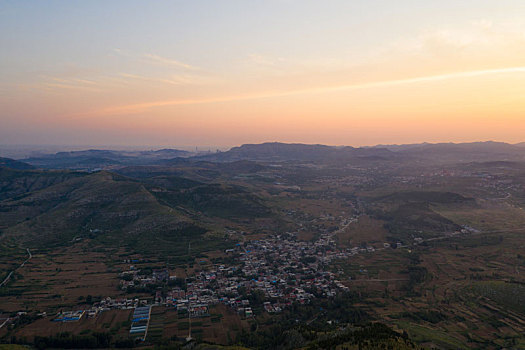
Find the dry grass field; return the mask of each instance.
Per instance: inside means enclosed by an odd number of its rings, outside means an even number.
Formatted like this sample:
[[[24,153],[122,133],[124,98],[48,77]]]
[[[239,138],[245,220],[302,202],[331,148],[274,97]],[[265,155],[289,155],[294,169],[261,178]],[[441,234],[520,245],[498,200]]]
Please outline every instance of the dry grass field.
[[[384,227],[384,222],[362,214],[356,222],[351,224],[343,231],[337,234],[338,245],[345,248],[358,246],[362,243],[367,242],[377,246],[383,245],[381,244],[387,241],[387,236],[388,232]]]
[[[54,312],[61,310],[69,310],[78,306],[87,296],[98,297],[120,297],[124,295],[119,289],[118,271],[127,267],[117,253],[108,253],[104,251],[87,250],[84,243],[79,243],[69,247],[59,248],[52,251],[42,252],[34,251],[32,259],[16,271],[18,278],[9,284],[9,293],[0,296],[1,311],[8,312],[23,310]]]
[[[210,316],[202,317],[192,318],[191,323],[192,337],[208,342],[225,345],[234,340],[237,334],[244,329],[249,331],[249,324],[247,320],[243,319],[231,309],[223,305],[210,306]],[[158,331],[158,336],[166,339],[179,338],[187,338],[189,330],[189,322],[187,313],[178,313],[174,308],[160,307],[155,307],[152,313],[152,323],[156,323]],[[148,332],[148,336],[151,336],[151,328]]]
[[[89,318],[85,315],[81,320],[74,322],[55,322],[49,317],[40,319],[20,329],[14,334],[18,337],[25,337],[29,339],[35,336],[51,336],[59,333],[68,332],[77,335],[87,334],[89,332],[109,332],[119,337],[124,338],[128,336],[131,316],[133,310],[111,310],[100,313],[96,318]]]
[[[497,349],[502,347],[523,348],[525,344],[525,311],[522,306],[525,300],[524,274],[525,260],[522,254],[525,247],[525,234],[516,232],[470,236],[434,242],[411,249],[409,254],[407,249],[391,250],[370,254],[366,257],[358,255],[335,267],[346,276],[351,276],[352,280],[344,282],[350,289],[368,296],[362,306],[386,322],[407,331],[411,338],[428,347],[453,348],[478,348]],[[403,271],[411,262],[406,258],[410,254],[418,254],[419,260],[417,266],[427,270],[424,280],[413,287],[413,292],[407,294],[408,273]]]

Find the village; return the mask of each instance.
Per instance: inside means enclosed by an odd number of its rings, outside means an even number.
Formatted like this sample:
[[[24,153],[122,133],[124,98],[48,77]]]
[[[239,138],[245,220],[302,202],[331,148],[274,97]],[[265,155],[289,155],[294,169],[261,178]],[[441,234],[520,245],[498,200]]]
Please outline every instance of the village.
[[[208,269],[202,270],[190,278],[185,279],[185,283],[174,287],[165,293],[159,290],[155,292],[154,304],[172,306],[190,313],[191,317],[206,315],[209,306],[221,303],[229,306],[245,317],[250,317],[254,315],[253,307],[254,299],[258,299],[265,312],[277,313],[294,302],[307,303],[314,297],[334,297],[337,292],[348,290],[336,277],[334,273],[327,270],[328,264],[334,259],[345,258],[361,252],[374,251],[372,247],[341,250],[336,248],[336,244],[333,238],[334,233],[322,233],[315,242],[299,241],[294,233],[286,233],[274,237],[240,243],[225,252],[234,264],[214,264]],[[141,287],[158,284],[177,284],[177,276],[170,276],[167,270],[154,270],[150,276],[143,276],[140,271],[132,266],[121,274],[121,289]],[[105,300],[100,304],[109,307],[135,305],[137,301],[126,302]],[[256,293],[260,298],[253,298]]]
[[[118,298],[114,299],[107,297],[93,303],[91,309],[60,312],[54,321],[60,322],[74,322],[84,317],[97,317],[100,312],[113,309],[133,309],[134,313],[129,335],[137,339],[146,339],[152,307],[161,306],[172,308],[189,319],[210,316],[210,307],[223,303],[244,318],[253,318],[264,312],[271,314],[281,312],[294,303],[307,304],[315,298],[331,298],[349,289],[341,279],[342,275],[330,270],[331,263],[335,260],[348,258],[358,254],[369,254],[383,250],[405,248],[418,245],[437,238],[424,240],[416,236],[412,242],[391,244],[386,242],[380,247],[362,246],[342,249],[337,247],[335,237],[338,231],[359,220],[359,216],[342,219],[336,231],[325,230],[314,241],[302,241],[297,238],[297,234],[289,232],[266,238],[241,242],[224,252],[227,262],[205,265],[198,271],[186,277],[171,276],[168,269],[139,269],[136,265],[145,262],[139,259],[126,259],[129,269],[120,273],[120,288],[129,293],[140,292],[151,293],[151,297]],[[451,233],[437,239],[463,234],[480,232],[465,225],[461,231]]]
[[[374,251],[373,247],[338,250],[334,238],[335,232],[324,232],[314,241],[299,241],[296,233],[286,233],[267,238],[239,243],[224,252],[231,263],[214,264],[184,279],[170,274],[167,268],[144,271],[135,266],[140,260],[126,260],[129,264],[129,269],[120,273],[120,288],[127,291],[134,290],[149,290],[154,298],[113,298],[107,297],[93,303],[91,309],[60,312],[53,320],[57,322],[75,322],[84,317],[96,317],[103,311],[114,309],[134,309],[138,316],[133,318],[130,334],[135,337],[144,338],[148,328],[150,310],[152,306],[163,306],[172,307],[189,318],[195,318],[209,316],[209,308],[214,305],[223,304],[231,308],[244,318],[252,318],[261,312],[278,313],[295,302],[303,304],[309,303],[313,298],[329,298],[349,289],[328,268],[329,263],[335,259],[343,259],[359,253],[366,253]],[[345,225],[358,218],[352,218],[341,221]]]

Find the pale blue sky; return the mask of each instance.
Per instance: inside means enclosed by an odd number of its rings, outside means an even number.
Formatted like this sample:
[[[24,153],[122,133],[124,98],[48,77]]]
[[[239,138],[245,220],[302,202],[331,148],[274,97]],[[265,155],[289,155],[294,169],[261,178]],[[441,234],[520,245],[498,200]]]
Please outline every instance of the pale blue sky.
[[[22,1],[0,1],[0,43],[2,48],[1,65],[2,72],[55,69],[68,62],[97,69],[113,69],[107,62],[107,57],[116,48],[133,52],[154,52],[162,56],[174,56],[183,61],[210,68],[230,67],[240,56],[257,53],[287,57],[322,57],[343,53],[352,55],[354,50],[367,50],[420,31],[467,21],[488,18],[494,20],[525,15],[525,2],[520,0],[486,1],[426,1],[422,0],[320,1],[290,0],[270,1],[197,1]]]

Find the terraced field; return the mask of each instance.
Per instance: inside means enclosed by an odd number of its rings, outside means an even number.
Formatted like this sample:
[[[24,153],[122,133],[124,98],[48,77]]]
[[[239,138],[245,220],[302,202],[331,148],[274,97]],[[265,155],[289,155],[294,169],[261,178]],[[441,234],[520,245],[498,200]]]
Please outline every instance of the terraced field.
[[[154,343],[162,339],[164,329],[165,313],[165,307],[152,307],[146,340],[148,342]]]

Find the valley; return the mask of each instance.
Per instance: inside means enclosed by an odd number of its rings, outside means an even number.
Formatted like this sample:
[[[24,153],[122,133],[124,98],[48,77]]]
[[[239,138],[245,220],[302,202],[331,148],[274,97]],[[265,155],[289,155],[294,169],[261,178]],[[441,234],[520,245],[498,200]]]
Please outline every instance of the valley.
[[[356,339],[373,330],[385,335],[381,343],[366,343],[429,348],[525,348],[525,311],[522,307],[525,296],[525,165],[522,148],[490,144],[456,145],[454,157],[447,146],[427,145],[406,150],[326,148],[307,145],[267,144],[243,146],[227,152],[170,159],[141,160],[119,165],[94,164],[104,169],[38,169],[46,158],[65,165],[55,157],[42,157],[30,167],[0,169],[1,281],[11,275],[0,288],[0,337],[24,344],[50,344],[67,331],[64,342],[96,341],[129,346],[185,346],[190,335],[193,343],[262,348],[314,348],[328,341],[339,346],[354,346]],[[133,309],[143,305],[152,308],[142,342],[131,333]],[[78,321],[56,322],[60,315],[78,310],[85,312]],[[374,329],[379,322],[390,330]]]

